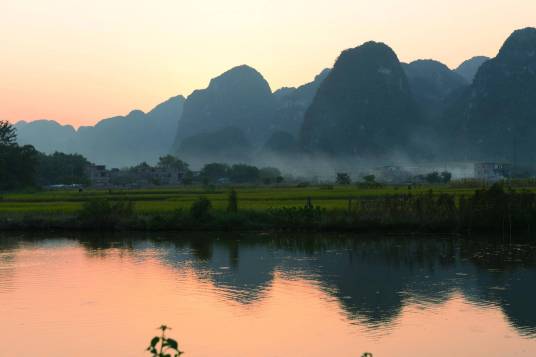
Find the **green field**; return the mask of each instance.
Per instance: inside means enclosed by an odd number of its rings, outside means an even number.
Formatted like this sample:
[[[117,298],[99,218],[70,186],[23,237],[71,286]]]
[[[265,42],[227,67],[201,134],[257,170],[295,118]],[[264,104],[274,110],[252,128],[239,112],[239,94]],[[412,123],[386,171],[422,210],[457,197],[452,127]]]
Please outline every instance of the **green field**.
[[[193,201],[202,196],[209,199],[215,209],[225,209],[230,187],[217,187],[210,189],[203,187],[184,186],[175,188],[136,189],[124,190],[85,190],[80,193],[76,190],[46,191],[31,193],[13,193],[0,195],[0,216],[23,215],[73,215],[82,207],[83,202],[97,198],[105,198],[111,200],[130,200],[134,202],[136,212],[142,214],[170,213],[177,209],[189,209]],[[238,194],[239,208],[249,210],[264,210],[272,208],[293,207],[304,206],[309,196],[313,205],[328,209],[345,209],[348,205],[348,200],[370,199],[375,197],[410,193],[415,194],[427,192],[432,189],[434,193],[453,193],[458,196],[473,194],[475,188],[454,188],[447,185],[433,186],[420,186],[410,190],[404,186],[387,186],[379,188],[361,188],[354,185],[347,186],[271,187],[241,187],[235,188]]]

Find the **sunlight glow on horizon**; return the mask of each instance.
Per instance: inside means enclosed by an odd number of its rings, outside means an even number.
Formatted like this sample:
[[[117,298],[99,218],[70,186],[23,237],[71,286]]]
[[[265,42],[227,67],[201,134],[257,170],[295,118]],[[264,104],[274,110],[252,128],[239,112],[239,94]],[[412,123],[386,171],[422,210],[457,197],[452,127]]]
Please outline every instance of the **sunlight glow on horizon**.
[[[0,59],[0,118],[13,121],[45,118],[76,126],[93,124],[99,120],[117,115],[125,115],[133,109],[149,110],[170,97],[181,94],[187,97],[193,90],[207,87],[210,79],[237,65],[247,64],[255,68],[266,78],[273,90],[286,86],[297,86],[309,82],[324,68],[331,67],[341,51],[371,40],[385,42],[394,49],[402,62],[431,57],[453,68],[475,55],[495,56],[505,39],[516,29],[536,25],[536,1],[518,0],[476,0],[469,3],[461,0],[442,1],[436,0],[334,0],[330,1],[294,0],[231,0],[224,2],[217,0],[157,0],[152,2],[119,0],[96,0],[89,2],[78,0],[3,0],[0,6],[0,40],[3,50]]]

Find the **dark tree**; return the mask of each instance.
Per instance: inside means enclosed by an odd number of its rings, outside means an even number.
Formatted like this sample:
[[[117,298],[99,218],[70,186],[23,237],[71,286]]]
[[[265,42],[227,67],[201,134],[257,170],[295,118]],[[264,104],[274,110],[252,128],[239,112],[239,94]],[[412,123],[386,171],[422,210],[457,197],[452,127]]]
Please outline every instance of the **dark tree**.
[[[17,135],[16,134],[16,129],[7,121],[0,120],[0,145],[2,145],[11,146],[16,144]]]
[[[229,178],[230,171],[230,167],[228,165],[221,163],[212,163],[204,165],[200,172],[200,176],[207,184],[211,182],[215,182],[220,179]]]
[[[347,173],[337,173],[336,176],[336,183],[340,185],[348,185],[351,183],[351,179],[349,174]]]
[[[76,154],[67,154],[56,152],[54,154],[50,155],[39,153],[37,163],[37,182],[41,185],[64,184],[87,184],[89,180],[87,176],[86,169],[90,162],[83,156]]]
[[[260,172],[257,167],[244,164],[236,164],[231,167],[230,174],[230,178],[232,182],[237,183],[255,183],[259,181],[260,176]]]
[[[13,145],[0,145],[0,190],[8,190],[17,189],[34,186],[36,182],[36,169],[38,152],[30,145],[20,147],[15,144]]]
[[[445,183],[449,183],[450,182],[452,178],[452,174],[451,173],[447,171],[444,171],[440,173],[441,178],[441,182]]]
[[[426,175],[425,178],[426,182],[430,184],[434,184],[441,183],[442,181],[442,179],[439,173],[435,171]]]
[[[0,121],[0,190],[8,190],[34,186],[35,184],[37,157],[38,153],[33,146],[18,146],[16,142],[17,137],[15,128],[8,121]]]
[[[172,155],[165,155],[167,156],[160,157],[159,160],[158,165],[159,167],[168,168],[173,168],[185,172],[189,170],[189,165],[185,162]]]
[[[263,183],[266,184],[270,184],[276,182],[278,177],[281,177],[281,173],[279,169],[272,167],[264,167],[259,170],[259,176]]]
[[[185,185],[191,185],[193,182],[193,172],[189,170],[187,171],[186,171],[183,177],[183,180],[182,180]]]

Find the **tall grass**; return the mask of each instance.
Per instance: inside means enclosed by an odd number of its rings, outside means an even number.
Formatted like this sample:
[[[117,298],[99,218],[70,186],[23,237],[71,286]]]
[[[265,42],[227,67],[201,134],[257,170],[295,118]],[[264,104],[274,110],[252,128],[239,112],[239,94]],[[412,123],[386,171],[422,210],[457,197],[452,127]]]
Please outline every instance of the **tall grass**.
[[[496,232],[503,235],[532,234],[536,220],[536,193],[526,189],[516,190],[497,184],[487,188],[476,189],[453,189],[443,186],[436,189],[420,189],[390,188],[357,190],[337,186],[332,190],[310,188],[305,190],[295,188],[272,190],[268,189],[242,188],[231,191],[198,196],[164,193],[171,198],[156,201],[134,200],[132,195],[100,195],[79,203],[50,202],[48,208],[70,204],[80,205],[78,209],[68,206],[69,210],[65,212],[58,210],[54,215],[42,209],[47,205],[43,202],[36,202],[26,207],[24,202],[11,203],[17,209],[1,213],[4,203],[0,201],[0,227],[11,227],[19,225],[23,229],[35,226],[44,227],[52,221],[56,227],[91,229],[193,230],[238,230],[279,229],[302,230],[348,230],[357,231],[374,229],[383,231],[400,230],[408,232],[436,232],[469,234],[479,232]]]
[[[127,226],[135,220],[134,204],[131,200],[112,201],[100,198],[85,202],[83,205],[81,210],[78,215],[78,219],[83,227],[98,229],[115,229],[123,226]]]

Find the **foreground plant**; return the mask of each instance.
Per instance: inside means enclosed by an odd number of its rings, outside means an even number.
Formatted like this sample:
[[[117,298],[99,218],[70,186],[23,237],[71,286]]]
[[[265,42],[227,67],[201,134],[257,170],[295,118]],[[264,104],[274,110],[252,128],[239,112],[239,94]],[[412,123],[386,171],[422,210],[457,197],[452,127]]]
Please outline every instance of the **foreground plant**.
[[[149,345],[146,350],[151,353],[153,357],[176,357],[180,356],[183,352],[179,350],[178,343],[176,340],[169,338],[165,337],[165,332],[171,328],[165,325],[162,325],[158,328],[162,331],[161,336],[156,336],[152,338]]]

